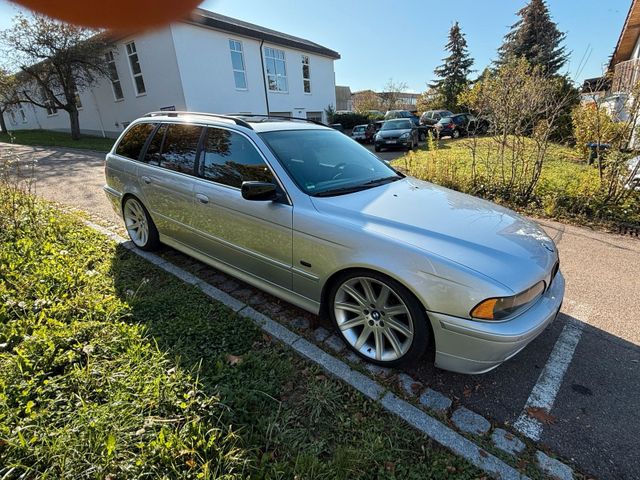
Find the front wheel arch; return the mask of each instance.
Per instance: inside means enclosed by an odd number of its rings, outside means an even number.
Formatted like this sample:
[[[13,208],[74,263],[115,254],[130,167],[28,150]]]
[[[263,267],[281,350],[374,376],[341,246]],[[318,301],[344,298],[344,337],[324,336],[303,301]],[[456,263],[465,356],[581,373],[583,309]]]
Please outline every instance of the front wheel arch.
[[[426,321],[430,336],[430,342],[427,348],[435,351],[435,337],[433,327],[426,306],[405,282],[393,276],[375,269],[366,267],[349,267],[333,272],[324,283],[321,293],[320,307],[319,316],[324,319],[330,319],[329,306],[329,295],[334,285],[339,279],[348,274],[358,272],[368,272],[386,277],[402,285],[407,291],[420,305],[425,313]]]

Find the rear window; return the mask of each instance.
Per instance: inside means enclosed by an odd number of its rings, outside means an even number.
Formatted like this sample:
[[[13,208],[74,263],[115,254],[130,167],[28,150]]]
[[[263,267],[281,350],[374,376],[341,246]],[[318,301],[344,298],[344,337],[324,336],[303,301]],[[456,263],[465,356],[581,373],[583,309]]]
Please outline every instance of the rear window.
[[[161,166],[174,171],[190,174],[194,174],[196,154],[199,141],[202,130],[202,126],[173,124],[169,126],[164,139],[161,157]]]
[[[123,137],[116,148],[115,153],[122,156],[132,159],[137,160],[144,145],[148,137],[152,132],[156,125],[149,123],[140,123],[131,128]]]

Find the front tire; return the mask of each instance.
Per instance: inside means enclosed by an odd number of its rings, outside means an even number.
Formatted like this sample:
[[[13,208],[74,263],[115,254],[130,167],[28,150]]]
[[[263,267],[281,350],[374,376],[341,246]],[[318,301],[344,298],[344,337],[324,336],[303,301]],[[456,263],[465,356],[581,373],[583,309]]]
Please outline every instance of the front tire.
[[[375,146],[374,148],[375,152],[380,152],[381,150],[382,149],[378,146]]]
[[[139,248],[146,251],[156,250],[160,243],[157,229],[152,219],[144,205],[136,198],[130,195],[125,201],[123,205],[123,216],[125,223],[125,227],[132,242]]]
[[[328,296],[328,309],[334,326],[347,345],[356,353],[368,361],[386,367],[395,367],[413,362],[423,355],[430,341],[430,330],[427,324],[428,320],[422,305],[408,289],[395,280],[376,272],[365,270],[354,270],[343,275],[334,282]]]
[[[458,129],[454,129],[452,133],[452,138],[456,139],[460,138],[460,131]]]

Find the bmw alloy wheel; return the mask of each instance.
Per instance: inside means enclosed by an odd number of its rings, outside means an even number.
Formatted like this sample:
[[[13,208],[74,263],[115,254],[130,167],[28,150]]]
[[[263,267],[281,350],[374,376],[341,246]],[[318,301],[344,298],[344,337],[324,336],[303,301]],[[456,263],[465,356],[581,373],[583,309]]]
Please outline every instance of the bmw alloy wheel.
[[[125,202],[123,209],[123,215],[126,229],[133,243],[138,247],[145,250],[153,250],[159,243],[157,230],[147,211],[140,201],[133,197],[129,197]]]
[[[369,277],[356,277],[345,280],[338,288],[334,298],[333,307],[336,323],[344,339],[357,351],[362,355],[378,362],[393,362],[403,357],[411,348],[414,338],[414,319],[401,296],[383,281]]]

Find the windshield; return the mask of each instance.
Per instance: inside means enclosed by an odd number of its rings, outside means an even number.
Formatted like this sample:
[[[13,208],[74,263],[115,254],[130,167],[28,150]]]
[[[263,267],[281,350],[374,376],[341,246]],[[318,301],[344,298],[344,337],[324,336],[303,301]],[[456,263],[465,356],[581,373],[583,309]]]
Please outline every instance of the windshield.
[[[394,121],[388,121],[383,124],[382,129],[383,130],[391,130],[410,129],[412,128],[412,124],[410,120],[398,120]]]
[[[441,118],[441,120],[437,123],[444,124],[452,123],[452,118],[450,117],[443,117],[445,118]]]
[[[330,130],[311,129],[309,130],[292,130],[265,132],[260,135],[301,190],[310,195],[317,196],[339,195],[369,188],[402,178],[399,174],[376,156],[353,140],[341,133]]]

